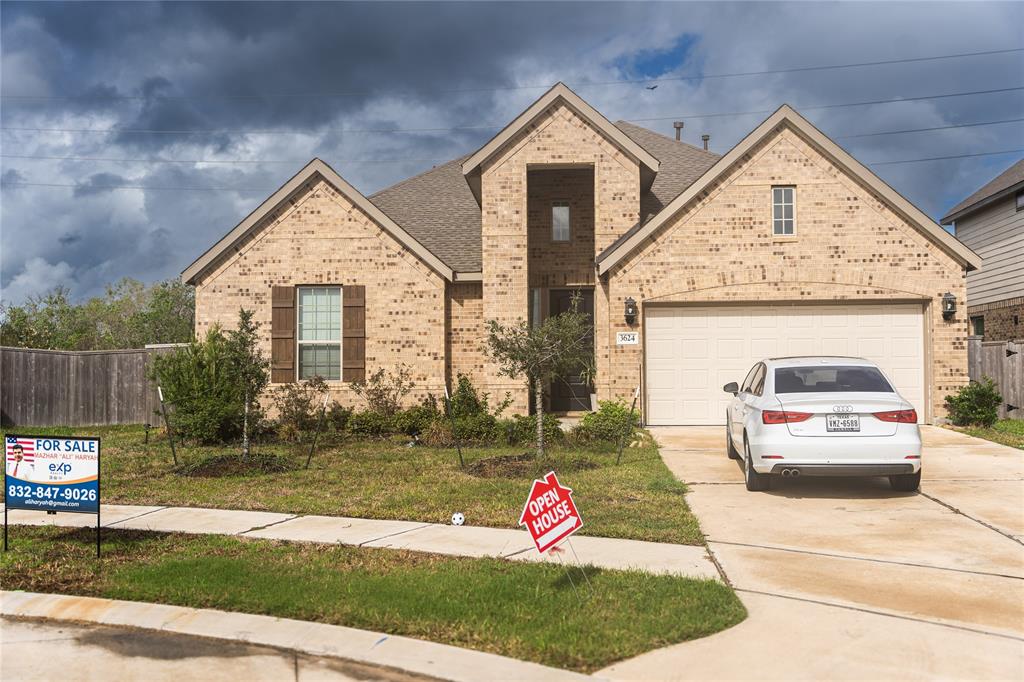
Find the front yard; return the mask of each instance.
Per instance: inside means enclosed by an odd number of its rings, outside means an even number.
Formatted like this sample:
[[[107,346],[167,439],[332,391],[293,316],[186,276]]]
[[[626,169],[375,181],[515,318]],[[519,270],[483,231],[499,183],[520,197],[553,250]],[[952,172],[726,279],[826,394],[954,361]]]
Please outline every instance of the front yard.
[[[432,640],[586,672],[658,647],[708,635],[739,623],[747,614],[731,589],[715,581],[586,568],[592,591],[588,590],[577,567],[572,570],[579,597],[561,565],[520,563],[494,559],[469,559],[393,550],[288,543],[217,536],[195,536],[106,529],[103,533],[103,559],[96,560],[93,530],[19,526],[9,551],[0,560],[0,580],[4,589],[80,595],[237,611],[337,624]]]
[[[16,429],[20,433],[98,436],[102,438],[102,497],[105,504],[144,504],[222,508],[448,523],[454,511],[464,513],[467,525],[515,528],[532,481],[553,468],[562,484],[571,487],[585,524],[580,534],[686,544],[703,544],[702,534],[684,499],[685,488],[662,463],[656,447],[648,438],[641,447],[625,449],[621,465],[615,465],[616,450],[610,445],[566,445],[553,447],[544,462],[538,462],[525,447],[465,448],[466,470],[460,469],[455,449],[405,446],[409,438],[373,441],[350,441],[318,447],[309,470],[303,469],[309,445],[258,445],[255,460],[266,465],[263,471],[233,471],[217,458],[239,452],[237,447],[178,447],[180,466],[175,468],[167,440],[153,433],[147,445],[142,426],[109,427]]]
[[[1024,419],[1005,419],[999,421],[990,428],[978,427],[966,427],[959,430],[970,435],[1024,450]]]

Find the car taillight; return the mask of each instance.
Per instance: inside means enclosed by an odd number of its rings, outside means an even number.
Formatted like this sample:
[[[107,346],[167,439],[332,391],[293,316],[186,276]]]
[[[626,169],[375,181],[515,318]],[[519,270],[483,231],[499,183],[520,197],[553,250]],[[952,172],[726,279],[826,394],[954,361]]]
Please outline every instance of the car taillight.
[[[785,411],[766,410],[762,412],[762,420],[764,424],[779,424],[800,422],[805,421],[811,417],[812,413]]]
[[[886,411],[872,413],[876,418],[884,422],[907,423],[917,423],[918,419],[916,410],[911,409],[909,410]]]

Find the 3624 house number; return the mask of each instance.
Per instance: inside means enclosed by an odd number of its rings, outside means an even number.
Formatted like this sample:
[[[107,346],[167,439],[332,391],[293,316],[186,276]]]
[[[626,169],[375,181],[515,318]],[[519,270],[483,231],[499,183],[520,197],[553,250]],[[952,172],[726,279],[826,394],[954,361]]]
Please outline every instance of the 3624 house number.
[[[617,332],[616,341],[617,345],[639,345],[639,332],[630,332]]]

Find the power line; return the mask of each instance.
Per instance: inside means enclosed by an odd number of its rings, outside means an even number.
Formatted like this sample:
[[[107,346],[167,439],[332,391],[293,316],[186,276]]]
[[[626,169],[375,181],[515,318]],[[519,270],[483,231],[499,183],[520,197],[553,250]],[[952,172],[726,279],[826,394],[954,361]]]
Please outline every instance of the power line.
[[[69,188],[93,191],[122,189],[168,191],[214,191],[237,192],[257,192],[266,193],[274,191],[277,187],[257,188],[233,187],[189,186],[178,186],[120,185],[111,184],[97,185],[66,183],[44,183],[13,181],[2,181],[0,187],[34,187]],[[1024,153],[1024,149],[1005,150],[913,159],[869,162],[865,165],[873,166],[948,160],[999,155]]]
[[[993,50],[841,64],[822,65],[712,74],[600,81],[590,81],[570,84],[575,89],[594,86],[625,85],[706,80],[844,69],[923,62],[1014,53],[1024,51],[1024,47]],[[60,101],[80,99],[139,101],[156,99],[175,100],[208,99],[229,99],[256,100],[270,98],[325,98],[372,94],[381,94],[381,90],[358,89],[324,93],[285,93],[235,94],[206,93],[193,95],[106,95],[99,93],[82,93],[71,95],[34,95],[18,94],[0,95],[1,99],[31,101]],[[424,91],[445,94],[549,89],[554,83],[539,85],[496,86],[483,88],[429,89]]]
[[[153,134],[279,134],[288,135],[309,134],[308,131],[236,129],[193,129],[173,130],[110,128],[103,129],[89,128],[62,128],[16,127],[2,126],[1,131],[118,134],[122,133]],[[804,111],[919,101],[1012,92],[1024,90],[1024,86],[1015,86],[1005,88],[888,99],[806,106],[796,107]],[[458,131],[502,129],[504,124],[427,128],[354,129],[338,128],[326,128],[325,131],[345,134],[451,132]],[[754,111],[688,114],[665,117],[652,117],[628,119],[633,122],[639,122],[739,116],[771,113],[775,110],[758,110]]]
[[[277,164],[294,166],[307,164],[308,159],[159,159],[104,157],[0,154],[0,158],[27,160],[72,161],[126,163],[171,164],[266,165]],[[946,130],[1012,123],[1024,122],[1024,117],[1018,118],[928,127],[875,132],[836,136],[832,139],[848,139]],[[354,162],[359,164],[420,163],[448,162],[449,158],[432,158],[357,159],[337,159],[338,163]]]

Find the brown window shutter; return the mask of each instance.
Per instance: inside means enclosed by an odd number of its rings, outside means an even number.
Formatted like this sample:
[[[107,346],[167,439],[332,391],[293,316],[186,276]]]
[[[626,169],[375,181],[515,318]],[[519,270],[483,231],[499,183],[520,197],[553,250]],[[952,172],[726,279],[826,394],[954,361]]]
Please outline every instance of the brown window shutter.
[[[296,381],[295,357],[296,353],[296,321],[295,288],[291,286],[272,286],[272,324],[271,383],[287,383]]]
[[[342,362],[342,380],[348,382],[365,380],[365,285],[347,285],[342,287],[343,310],[342,319],[343,323]]]

